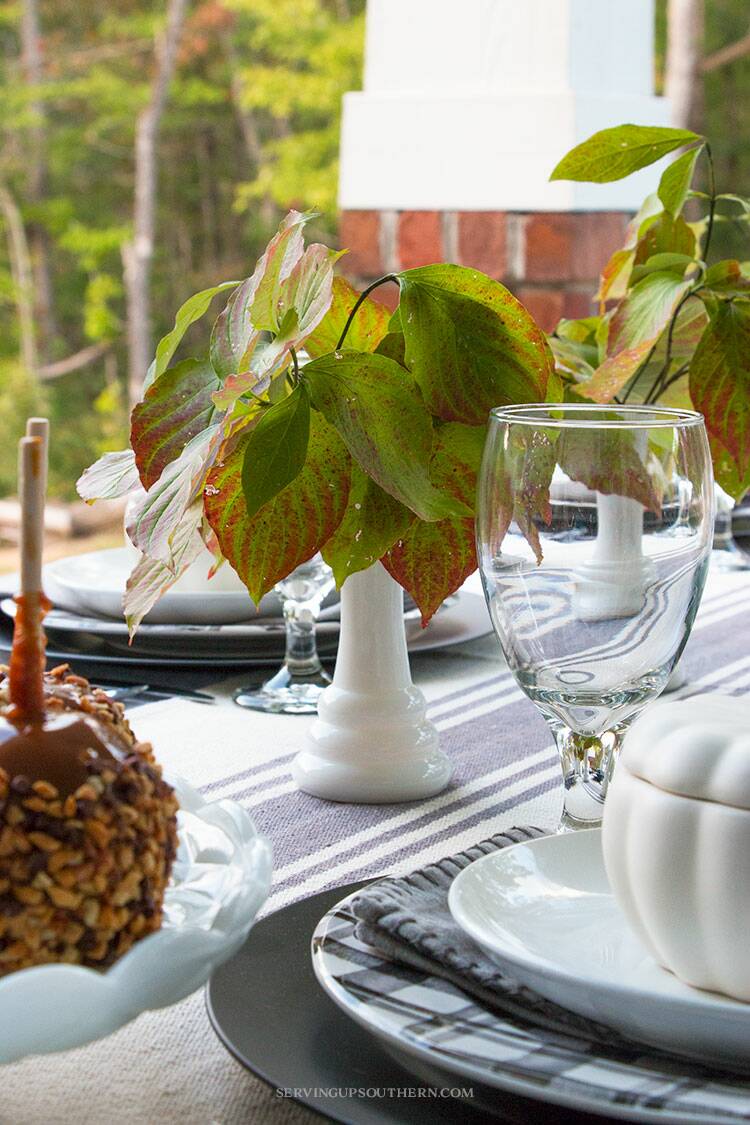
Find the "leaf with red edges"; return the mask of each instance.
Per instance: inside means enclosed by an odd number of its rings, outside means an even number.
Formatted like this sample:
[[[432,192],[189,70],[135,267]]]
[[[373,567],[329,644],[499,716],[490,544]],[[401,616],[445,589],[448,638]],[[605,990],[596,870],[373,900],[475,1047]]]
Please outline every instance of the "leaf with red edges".
[[[578,394],[595,402],[602,403],[610,402],[637,372],[653,346],[653,340],[646,340],[630,348],[623,349],[615,355],[607,357],[594,373],[590,380],[578,384],[577,388]]]
[[[424,627],[447,597],[461,586],[477,565],[473,518],[454,517],[430,524],[416,519],[400,540],[380,559],[388,571],[410,594],[420,609]],[[472,510],[475,504],[476,478],[485,438],[484,428],[451,423],[438,428],[430,471],[431,480],[437,488],[444,490]]]
[[[446,264],[421,267],[400,273],[401,296],[398,319],[406,341],[406,364],[422,391],[428,410],[441,419],[479,425],[484,423],[491,407],[513,403],[544,401],[554,363],[544,335],[526,309],[500,283],[473,269]]]
[[[179,456],[189,441],[216,421],[217,413],[211,395],[221,386],[209,362],[195,359],[188,359],[167,370],[147,391],[142,402],[134,408],[131,418],[131,444],[135,452],[136,461],[144,487],[148,489],[157,481],[167,464]]]
[[[342,520],[335,532],[322,549],[322,555],[333,571],[337,586],[341,585],[348,575],[365,569],[374,563],[405,534],[415,518],[414,513],[379,486],[353,462],[350,494],[347,507]]]
[[[503,540],[511,524],[515,523],[534,552],[538,565],[542,560],[542,551],[538,524],[549,525],[551,519],[550,486],[557,460],[555,444],[543,430],[521,426],[511,428],[506,440],[498,449],[491,480],[492,495],[485,508],[493,512],[493,542],[488,546],[494,555],[501,552]]]
[[[310,420],[310,431],[305,465],[292,482],[261,508],[252,518],[248,518],[242,483],[242,469],[248,437],[242,434],[228,453],[209,473],[204,501],[206,515],[217,536],[222,552],[243,580],[256,604],[281,579],[320,550],[337,528],[344,514],[349,494],[351,464],[348,452],[337,432],[317,411],[313,411]]]
[[[606,495],[618,495],[635,500],[657,515],[661,513],[660,498],[644,459],[637,450],[633,432],[616,428],[579,428],[562,429],[557,445],[557,458],[560,466],[571,479],[583,483],[590,489]],[[617,418],[617,407],[613,406],[612,418]]]
[[[353,457],[378,485],[425,520],[437,520],[456,512],[457,505],[451,497],[431,484],[429,473],[430,460],[433,450],[433,425],[418,388],[405,370],[392,360],[378,354],[343,351],[312,361],[303,368],[302,379],[309,390],[312,403],[340,433]]]
[[[617,307],[611,321],[608,339],[608,354],[613,355],[657,340],[668,324],[678,303],[691,286],[674,273],[650,273],[634,286]]]
[[[313,358],[335,351],[349,315],[360,294],[345,278],[336,276],[333,280],[332,302],[327,314],[305,341],[305,350]],[[368,296],[361,304],[349,328],[345,343],[346,349],[364,352],[374,351],[387,332],[391,314],[385,305]]]
[[[703,413],[709,435],[727,451],[735,462],[738,479],[743,480],[750,469],[750,301],[721,301],[715,316],[711,319],[700,340],[690,367],[690,391],[695,408]]]

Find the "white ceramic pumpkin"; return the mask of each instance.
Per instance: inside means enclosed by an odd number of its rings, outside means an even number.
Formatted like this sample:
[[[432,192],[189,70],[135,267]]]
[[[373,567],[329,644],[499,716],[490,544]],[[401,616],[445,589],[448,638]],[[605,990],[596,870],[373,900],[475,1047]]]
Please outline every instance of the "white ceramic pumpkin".
[[[750,1002],[750,702],[708,693],[685,700],[657,703],[636,721],[626,737],[620,760],[606,799],[602,833],[605,864],[610,883],[623,912],[655,959],[686,983]]]

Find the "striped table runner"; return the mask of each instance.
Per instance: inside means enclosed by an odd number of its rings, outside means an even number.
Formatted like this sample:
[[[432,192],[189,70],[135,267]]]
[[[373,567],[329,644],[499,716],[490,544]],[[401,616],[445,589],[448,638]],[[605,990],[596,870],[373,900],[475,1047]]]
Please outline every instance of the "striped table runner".
[[[500,657],[494,636],[413,659],[413,674],[428,699],[429,714],[441,732],[443,747],[455,763],[453,786],[435,799],[398,805],[361,806],[326,803],[296,791],[288,770],[309,721],[306,717],[262,715],[240,710],[231,703],[232,684],[220,684],[216,708],[176,699],[137,708],[131,718],[139,737],[151,739],[166,770],[180,774],[213,798],[231,797],[250,809],[259,827],[273,842],[275,877],[266,912],[327,888],[382,873],[400,874],[465,848],[516,823],[553,827],[561,811],[560,770],[547,725],[517,687]],[[207,1022],[200,993],[177,1007],[146,1015],[103,1042],[37,1062],[30,1060],[4,1068],[1,1122],[35,1125],[39,1122],[179,1122],[183,1125],[256,1121],[293,1125],[318,1119],[282,1100],[238,1068],[219,1046]],[[684,660],[689,682],[676,695],[713,690],[737,694],[750,690],[750,572],[713,569]],[[36,1080],[43,1067],[45,1084]]]

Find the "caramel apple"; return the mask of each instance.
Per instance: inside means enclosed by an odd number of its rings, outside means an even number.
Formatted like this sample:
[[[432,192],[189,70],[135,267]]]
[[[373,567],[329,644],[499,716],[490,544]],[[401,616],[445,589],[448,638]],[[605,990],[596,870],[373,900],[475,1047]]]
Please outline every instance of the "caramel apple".
[[[20,489],[24,518],[22,529],[22,592],[18,599],[10,668],[0,668],[0,974],[56,961],[104,968],[161,924],[163,899],[176,850],[176,798],[155,760],[150,745],[137,741],[119,704],[62,665],[46,674],[43,616],[49,606],[41,590],[39,491],[45,475],[40,438],[25,438],[21,442]]]

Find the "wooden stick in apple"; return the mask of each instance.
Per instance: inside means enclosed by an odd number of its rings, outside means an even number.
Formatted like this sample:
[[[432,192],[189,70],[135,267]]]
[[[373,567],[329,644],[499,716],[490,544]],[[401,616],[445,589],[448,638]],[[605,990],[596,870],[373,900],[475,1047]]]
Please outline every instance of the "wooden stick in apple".
[[[42,590],[42,559],[44,512],[47,471],[47,449],[48,427],[45,419],[30,419],[29,424],[32,434],[19,440],[18,487],[21,509],[21,532],[20,543],[21,561],[20,594],[16,598],[17,609],[10,663],[10,692],[13,722],[19,726],[41,725],[44,720],[44,677],[46,640],[43,628],[43,619],[50,606]]]

